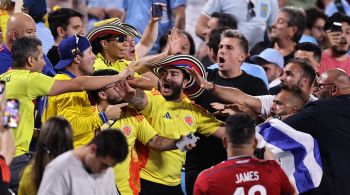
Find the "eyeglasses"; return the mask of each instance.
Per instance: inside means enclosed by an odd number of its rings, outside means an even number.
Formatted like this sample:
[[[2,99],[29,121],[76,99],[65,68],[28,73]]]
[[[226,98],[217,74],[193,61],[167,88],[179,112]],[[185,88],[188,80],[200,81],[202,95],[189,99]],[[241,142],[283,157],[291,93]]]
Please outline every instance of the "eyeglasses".
[[[125,36],[115,36],[117,37],[113,37],[107,40],[110,41],[117,41],[119,43],[124,43],[127,39],[127,37]]]
[[[256,14],[254,10],[255,5],[254,4],[251,0],[249,0],[248,5],[247,20],[250,20],[256,16]]]
[[[115,85],[114,83],[110,85],[108,85],[98,90],[99,92],[108,90],[109,89],[116,86]]]
[[[326,86],[330,86],[334,87],[335,85],[335,83],[321,83],[315,82],[314,85],[315,88],[318,89],[322,89],[326,87]]]

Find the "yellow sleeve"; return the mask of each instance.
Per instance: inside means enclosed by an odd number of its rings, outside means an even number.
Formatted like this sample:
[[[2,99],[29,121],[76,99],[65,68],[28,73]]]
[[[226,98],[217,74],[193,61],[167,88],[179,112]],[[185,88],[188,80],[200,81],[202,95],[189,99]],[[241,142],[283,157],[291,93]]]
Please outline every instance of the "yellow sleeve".
[[[66,118],[71,125],[73,129],[73,135],[74,147],[76,147],[87,144],[92,140],[95,135],[95,131],[99,129],[102,124],[107,121],[107,117],[106,117],[105,113],[94,113],[87,96],[86,92],[72,92],[70,93],[62,94],[55,97],[56,99],[57,111],[57,115]]]
[[[206,136],[210,136],[212,134],[221,126],[222,122],[214,117],[213,115],[203,108],[199,108],[197,105],[193,105],[194,107],[195,112],[197,116],[196,119],[197,119],[197,123],[196,123],[198,126],[196,131]]]
[[[44,122],[46,121],[50,118],[57,115],[57,109],[56,111],[57,106],[54,101],[55,97],[53,96],[49,98],[48,96],[45,96],[43,102],[44,100],[44,107],[42,117],[42,124],[46,123]]]
[[[138,122],[139,123],[137,129],[138,129],[137,134],[137,140],[141,142],[144,145],[146,145],[150,139],[154,137],[157,133],[156,131],[149,123],[144,117],[144,116],[140,114],[135,117],[137,117],[136,119]]]
[[[158,105],[154,103],[156,103],[156,99],[154,95],[154,90],[151,91],[144,91],[146,95],[146,97],[148,100],[148,102],[145,108],[139,111],[141,113],[145,116],[152,116],[152,112],[153,108],[154,105]]]
[[[0,24],[2,32],[2,42],[4,43],[6,42],[6,38],[7,24],[9,17],[9,15],[7,11],[3,10],[0,12],[2,12],[0,16]]]
[[[18,195],[35,195],[37,194],[37,190],[35,186],[34,181],[32,174],[32,164],[29,164],[24,170],[20,180],[18,191]]]
[[[29,84],[27,90],[29,97],[33,97],[33,99],[40,96],[47,96],[50,91],[55,81],[55,79],[47,76],[40,73],[32,72],[34,73],[30,73],[30,75],[28,81]]]

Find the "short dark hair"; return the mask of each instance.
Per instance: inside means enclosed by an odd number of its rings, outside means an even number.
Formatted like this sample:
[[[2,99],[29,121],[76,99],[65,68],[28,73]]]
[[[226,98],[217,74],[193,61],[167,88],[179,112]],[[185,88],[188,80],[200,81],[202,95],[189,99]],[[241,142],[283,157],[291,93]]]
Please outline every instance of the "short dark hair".
[[[251,140],[255,138],[255,127],[256,125],[254,119],[249,115],[245,113],[237,113],[239,114],[232,115],[227,118],[225,122],[226,126],[226,134],[231,145],[234,146],[240,146],[246,144],[250,144]]]
[[[218,19],[218,27],[227,27],[231,29],[237,29],[237,21],[233,15],[231,14],[215,12],[210,16]]]
[[[113,75],[117,75],[119,72],[115,70],[111,69],[100,69],[102,70],[93,71],[95,72],[91,75],[94,76],[100,76]],[[103,90],[103,88],[101,89],[88,91],[88,93],[89,97],[92,102],[92,103],[96,104],[100,103],[100,98],[98,94],[101,90]]]
[[[328,19],[325,25],[325,30],[331,29],[330,28],[333,22],[337,22],[342,23],[344,22],[349,24],[350,26],[350,17],[342,13],[338,12],[334,13],[332,16],[331,15]]]
[[[314,56],[314,59],[318,62],[322,61],[321,60],[321,57],[322,53],[321,48],[317,45],[313,43],[309,42],[301,42],[303,43],[299,43],[295,45],[295,50],[293,51],[297,51],[299,50],[303,51],[312,52]]]
[[[311,86],[316,77],[316,73],[314,69],[310,63],[308,61],[300,59],[290,59],[292,60],[288,61],[288,65],[290,63],[296,64],[302,69],[303,73],[303,77],[306,77],[309,81],[310,86]]]
[[[42,46],[42,45],[41,41],[37,38],[33,37],[22,37],[15,40],[13,46],[11,50],[12,60],[12,66],[15,68],[21,68],[25,67],[26,63],[27,63],[28,57],[32,56],[36,61],[38,58],[39,53],[38,46]]]
[[[103,48],[102,49],[101,41],[104,40],[108,40],[115,36],[116,35],[110,34],[106,34],[108,35],[105,35],[95,38],[92,42],[90,41],[92,49],[92,52],[96,55],[101,52]]]
[[[37,189],[39,188],[45,168],[48,163],[59,155],[69,150],[73,149],[73,131],[71,126],[69,122],[65,119],[61,117],[56,116],[47,120],[44,124],[40,132],[40,134],[36,144],[36,152],[34,156],[33,166],[33,170],[32,172],[35,185]]]
[[[297,31],[292,38],[296,43],[299,41],[303,34],[306,26],[306,16],[304,10],[301,8],[296,7],[292,6],[288,6],[281,8],[280,11],[288,15],[288,26],[295,26],[297,27]]]
[[[315,7],[313,7],[305,10],[306,18],[306,28],[311,30],[318,19],[324,19],[324,21],[327,21],[327,15],[321,10]]]
[[[239,44],[242,50],[245,54],[248,54],[249,50],[249,47],[248,42],[246,38],[242,33],[237,30],[230,29],[226,29],[228,30],[223,31],[221,35],[221,39],[224,38],[235,38],[239,40]]]
[[[53,11],[48,14],[48,18],[49,28],[54,38],[55,39],[56,39],[58,35],[57,30],[58,27],[62,27],[65,30],[67,30],[67,26],[69,25],[69,19],[73,17],[78,17],[82,19],[83,19],[84,16],[79,12],[73,9],[67,8],[60,8],[60,9]]]
[[[207,44],[210,49],[213,49],[215,55],[219,54],[218,53],[220,40],[221,40],[221,36],[222,32],[223,32],[228,29],[230,29],[227,27],[220,27],[213,29],[210,34],[209,40]]]
[[[114,159],[119,163],[123,161],[127,157],[128,151],[128,146],[126,138],[124,134],[118,129],[106,129],[97,134],[91,142],[90,144],[93,144],[97,146],[96,155],[98,157],[106,157],[108,156]]]

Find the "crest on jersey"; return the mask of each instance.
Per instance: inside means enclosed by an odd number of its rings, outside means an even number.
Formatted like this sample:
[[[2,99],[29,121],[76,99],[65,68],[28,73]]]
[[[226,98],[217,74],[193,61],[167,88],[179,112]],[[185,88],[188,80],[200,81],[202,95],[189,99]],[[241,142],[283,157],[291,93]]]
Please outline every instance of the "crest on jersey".
[[[193,124],[193,120],[192,116],[186,116],[184,119],[186,124],[190,126],[194,125]]]
[[[129,136],[130,135],[132,130],[131,127],[127,126],[124,126],[122,129],[122,131],[125,136]]]

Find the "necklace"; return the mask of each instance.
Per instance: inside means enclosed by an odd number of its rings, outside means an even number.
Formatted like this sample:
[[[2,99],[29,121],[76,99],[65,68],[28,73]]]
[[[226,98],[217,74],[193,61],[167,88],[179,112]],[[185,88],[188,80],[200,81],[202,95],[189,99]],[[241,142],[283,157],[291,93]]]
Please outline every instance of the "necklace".
[[[183,108],[184,104],[183,100],[180,105],[180,109],[179,110],[177,104],[176,107],[175,107],[172,109],[171,108],[171,112],[178,120],[179,118],[179,116]],[[177,114],[174,112],[175,110],[175,108],[177,108],[176,111],[177,109],[178,110]]]

